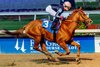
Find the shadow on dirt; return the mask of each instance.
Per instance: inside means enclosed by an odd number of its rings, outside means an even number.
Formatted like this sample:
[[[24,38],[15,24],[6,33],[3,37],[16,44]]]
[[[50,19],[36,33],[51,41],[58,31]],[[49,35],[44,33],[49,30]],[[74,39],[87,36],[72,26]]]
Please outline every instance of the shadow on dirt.
[[[74,62],[75,61],[75,57],[58,57],[59,60],[64,61],[70,61]],[[94,60],[91,58],[80,58],[80,60]]]
[[[15,61],[11,62],[5,62],[0,64],[0,67],[12,66],[16,66]]]
[[[77,63],[75,59],[75,57],[59,57],[57,58],[61,61],[60,62],[56,62],[50,61],[47,59],[37,59],[31,60],[29,61],[34,62],[38,64],[46,63],[47,64],[55,64],[56,65],[63,64],[76,63]],[[80,58],[80,61],[84,60],[82,61],[87,60],[88,61],[89,59],[89,61],[94,59],[88,58]]]

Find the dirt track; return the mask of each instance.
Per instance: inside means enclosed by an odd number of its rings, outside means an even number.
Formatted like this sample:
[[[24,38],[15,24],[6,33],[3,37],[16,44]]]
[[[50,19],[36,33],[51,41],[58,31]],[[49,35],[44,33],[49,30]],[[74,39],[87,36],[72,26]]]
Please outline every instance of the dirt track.
[[[63,62],[54,62],[48,61],[46,57],[42,54],[28,54],[24,55],[26,54],[22,55],[23,54],[17,55],[4,55],[6,54],[0,55],[0,67],[100,67],[100,53],[93,53],[89,54],[81,54],[80,60],[81,58],[81,63],[79,64],[78,65],[75,61],[76,54],[71,54],[68,56],[64,57],[60,57],[56,55],[52,55],[55,57],[57,57]]]

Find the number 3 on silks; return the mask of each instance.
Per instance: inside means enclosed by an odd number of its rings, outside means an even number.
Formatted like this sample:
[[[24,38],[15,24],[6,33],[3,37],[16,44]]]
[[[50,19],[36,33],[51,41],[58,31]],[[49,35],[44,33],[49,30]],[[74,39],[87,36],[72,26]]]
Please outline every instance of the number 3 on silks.
[[[49,21],[45,20],[44,22],[43,20],[43,27],[48,28]]]

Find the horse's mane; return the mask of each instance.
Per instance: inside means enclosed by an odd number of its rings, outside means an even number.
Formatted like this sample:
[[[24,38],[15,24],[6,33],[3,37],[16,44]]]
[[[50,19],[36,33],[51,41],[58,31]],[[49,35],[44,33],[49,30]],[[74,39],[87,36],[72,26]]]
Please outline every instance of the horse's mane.
[[[73,14],[74,16],[77,12],[81,11],[80,12],[84,13],[85,12],[81,9],[83,8],[81,8],[73,10],[71,14],[69,14],[69,16],[65,19],[67,20],[73,17]]]

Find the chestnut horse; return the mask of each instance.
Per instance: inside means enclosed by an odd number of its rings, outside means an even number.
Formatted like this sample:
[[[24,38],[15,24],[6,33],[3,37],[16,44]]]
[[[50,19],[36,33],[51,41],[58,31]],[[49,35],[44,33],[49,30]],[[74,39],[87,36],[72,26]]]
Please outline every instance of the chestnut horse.
[[[77,9],[73,10],[72,14],[71,14],[64,20],[62,22],[59,29],[57,34],[56,35],[56,43],[57,43],[59,44],[61,48],[63,48],[66,52],[65,54],[57,52],[56,53],[61,56],[66,55],[68,55],[70,52],[70,50],[69,50],[67,45],[65,44],[71,44],[73,46],[77,46],[78,50],[76,60],[79,60],[80,54],[80,44],[76,43],[73,39],[73,38],[75,31],[76,28],[79,22],[84,22],[86,24],[91,24],[91,20],[92,21],[84,12],[80,7],[79,9]],[[24,33],[25,34],[31,38],[33,38],[35,42],[34,45],[33,49],[34,48],[36,50],[45,54],[49,60],[60,61],[56,58],[52,57],[52,56],[48,51],[46,48],[45,42],[42,40],[46,39],[50,41],[54,41],[53,34],[48,31],[44,28],[42,26],[42,20],[34,20],[32,21],[26,25],[22,28],[14,32],[11,32],[7,30],[6,29],[4,33],[12,35],[16,35],[18,36]],[[39,49],[39,44],[40,44],[42,49]]]

